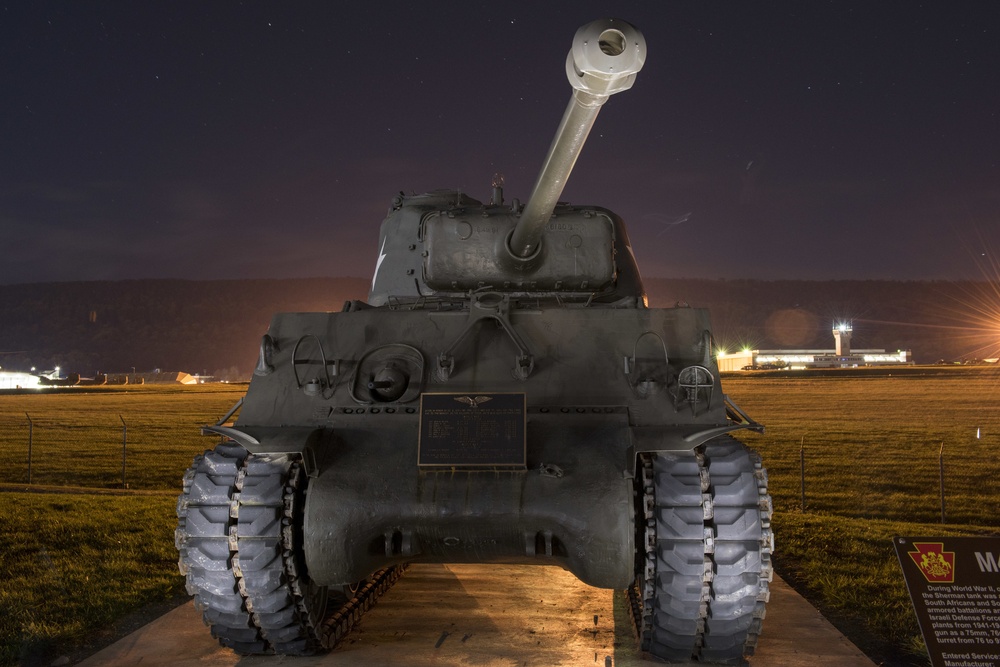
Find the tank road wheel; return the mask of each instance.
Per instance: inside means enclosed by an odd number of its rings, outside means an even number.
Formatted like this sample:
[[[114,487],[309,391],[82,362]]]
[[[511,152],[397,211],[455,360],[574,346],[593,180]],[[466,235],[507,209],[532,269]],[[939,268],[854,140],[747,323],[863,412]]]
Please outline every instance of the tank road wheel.
[[[770,528],[771,502],[767,490],[767,477],[758,455],[731,437],[723,435],[690,452],[652,454],[643,457],[637,482],[645,533],[638,544],[645,544],[635,585],[629,594],[642,650],[666,661],[746,664],[745,656],[752,655],[760,632],[773,572],[770,559],[774,541]]]
[[[186,577],[186,586],[216,639],[241,654],[309,654],[325,647],[322,626],[331,597],[325,587],[313,585],[306,576],[301,557],[301,505],[306,481],[299,462],[290,456],[251,456],[240,446],[228,441],[196,458],[184,476],[183,491],[178,501],[175,540],[180,555],[179,569]]]

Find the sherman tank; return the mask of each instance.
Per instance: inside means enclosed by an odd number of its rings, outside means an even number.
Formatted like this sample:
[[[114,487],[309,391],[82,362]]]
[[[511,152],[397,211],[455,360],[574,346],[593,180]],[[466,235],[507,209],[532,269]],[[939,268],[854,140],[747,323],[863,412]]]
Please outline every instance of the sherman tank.
[[[566,62],[572,96],[528,201],[505,201],[499,177],[485,203],[455,190],[395,196],[382,226],[368,301],[349,301],[340,312],[277,314],[262,337],[254,376],[244,397],[223,420],[202,430],[220,441],[196,460],[184,476],[176,534],[180,571],[214,637],[240,654],[307,654],[331,648],[410,563],[498,563],[560,566],[591,586],[626,591],[642,652],[659,660],[741,664],[753,650],[762,627],[771,569],[770,499],[760,458],[730,434],[741,429],[764,430],[723,394],[707,311],[693,307],[649,308],[623,220],[606,208],[558,201],[600,108],[611,95],[631,88],[646,56],[645,40],[635,26],[607,18],[578,29]]]

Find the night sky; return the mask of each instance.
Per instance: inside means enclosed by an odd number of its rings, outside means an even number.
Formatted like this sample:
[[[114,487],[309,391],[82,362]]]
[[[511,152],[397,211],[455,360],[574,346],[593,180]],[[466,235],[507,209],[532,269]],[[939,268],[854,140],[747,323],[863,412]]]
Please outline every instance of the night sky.
[[[340,3],[23,2],[0,7],[0,284],[150,278],[220,279],[371,275],[377,254],[378,229],[393,194],[456,188],[485,201],[494,171],[504,174],[506,198],[526,199],[570,94],[563,67],[576,28],[608,14],[637,24],[646,37],[649,55],[634,87],[607,102],[562,199],[605,206],[625,217],[643,274],[668,277],[787,279],[954,279],[991,277],[1000,241],[1000,2],[577,2]]]

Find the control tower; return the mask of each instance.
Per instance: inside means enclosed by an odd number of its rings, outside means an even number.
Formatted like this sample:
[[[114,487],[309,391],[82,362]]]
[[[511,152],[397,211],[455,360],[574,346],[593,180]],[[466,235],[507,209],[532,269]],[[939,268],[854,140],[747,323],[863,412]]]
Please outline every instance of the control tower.
[[[842,322],[833,326],[833,333],[835,340],[835,353],[837,357],[845,356],[849,356],[851,353],[850,343],[852,331],[852,324]]]

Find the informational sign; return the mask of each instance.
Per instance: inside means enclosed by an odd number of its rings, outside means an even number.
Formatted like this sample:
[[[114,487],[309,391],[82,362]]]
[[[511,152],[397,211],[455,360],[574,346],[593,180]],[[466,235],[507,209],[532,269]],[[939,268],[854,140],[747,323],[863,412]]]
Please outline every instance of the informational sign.
[[[933,667],[1000,667],[1000,537],[895,537],[894,543],[907,586]]]
[[[460,394],[456,393],[426,393],[421,395],[418,464],[422,466],[484,468],[504,467],[513,468],[524,468],[526,463],[525,429],[525,393]]]

